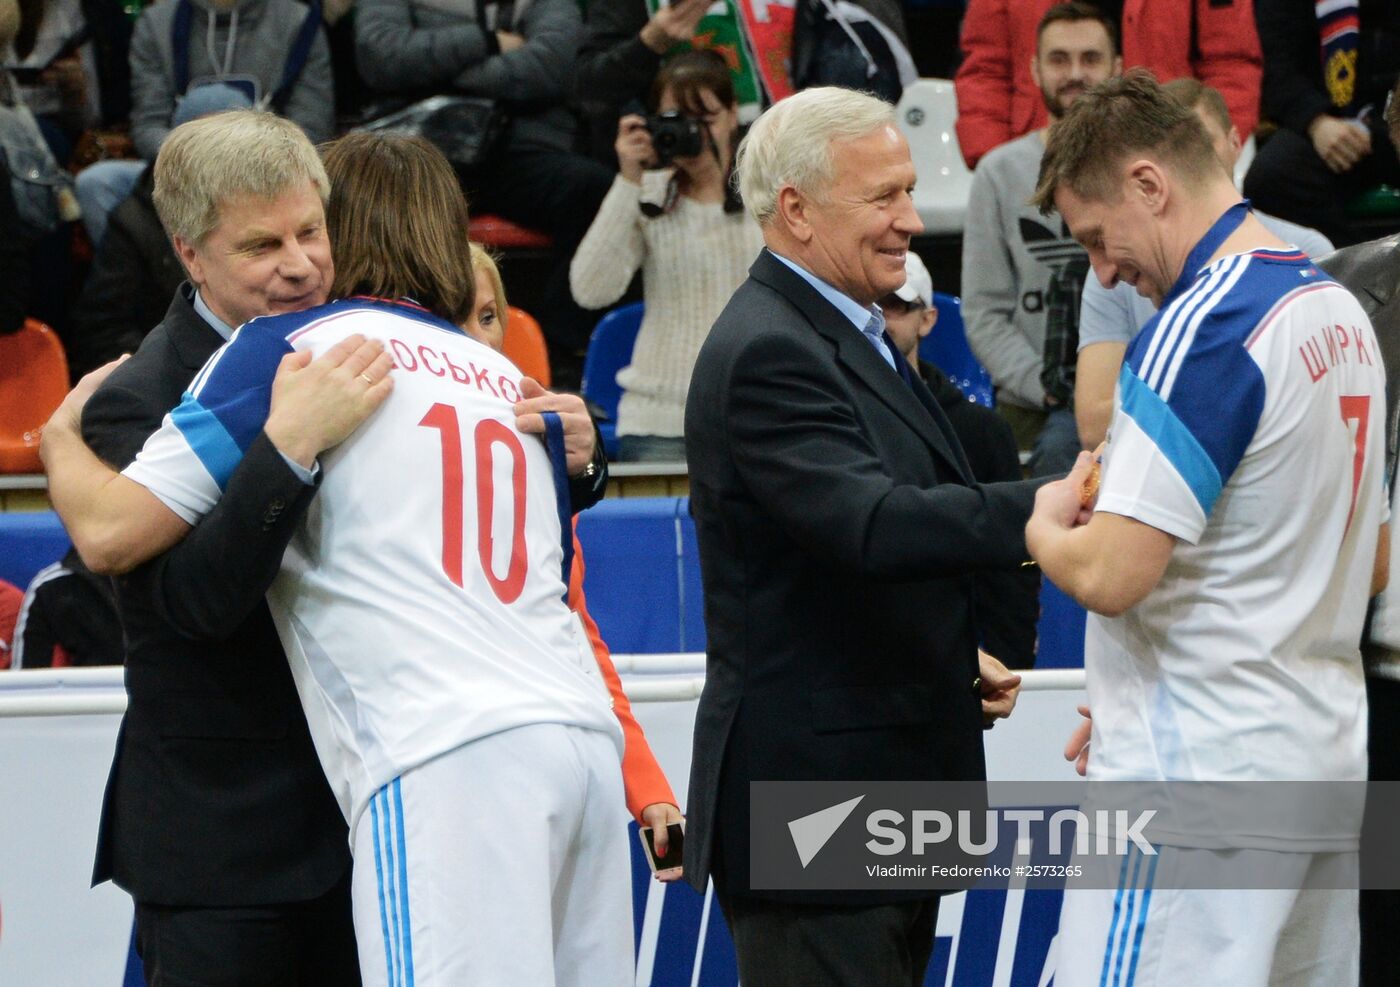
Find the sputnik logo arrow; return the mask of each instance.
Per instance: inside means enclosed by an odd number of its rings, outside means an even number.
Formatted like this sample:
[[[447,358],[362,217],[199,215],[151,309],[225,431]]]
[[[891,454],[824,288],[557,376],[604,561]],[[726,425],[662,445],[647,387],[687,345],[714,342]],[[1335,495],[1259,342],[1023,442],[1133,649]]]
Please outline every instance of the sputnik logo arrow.
[[[788,827],[803,868],[814,858],[865,797],[863,795],[788,822]]]

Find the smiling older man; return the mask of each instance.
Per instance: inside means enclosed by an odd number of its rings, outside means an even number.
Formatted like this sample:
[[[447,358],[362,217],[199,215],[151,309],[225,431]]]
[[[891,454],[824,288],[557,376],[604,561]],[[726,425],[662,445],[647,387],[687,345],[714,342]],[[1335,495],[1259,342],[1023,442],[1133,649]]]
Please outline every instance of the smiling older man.
[[[696,364],[687,406],[686,436],[709,635],[707,682],[697,715],[684,872],[700,890],[712,874],[737,946],[741,981],[766,985],[921,983],[932,947],[937,891],[763,891],[750,886],[749,781],[801,779],[982,779],[982,721],[1009,712],[1020,680],[988,657],[979,664],[973,576],[977,570],[1015,567],[1026,555],[1021,531],[1032,504],[1033,483],[976,484],[945,414],[894,348],[875,302],[903,285],[910,238],[922,229],[910,197],[915,174],[906,142],[893,125],[893,108],[868,95],[816,87],[779,102],[756,122],[738,153],[743,199],[761,226],[767,246],[711,331]]]

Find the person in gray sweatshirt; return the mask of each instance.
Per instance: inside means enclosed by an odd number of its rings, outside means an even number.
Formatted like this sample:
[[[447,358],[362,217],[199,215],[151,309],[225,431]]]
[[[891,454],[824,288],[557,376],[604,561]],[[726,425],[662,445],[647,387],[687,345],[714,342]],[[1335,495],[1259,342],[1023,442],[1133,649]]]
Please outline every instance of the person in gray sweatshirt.
[[[1082,253],[1057,216],[1043,217],[1029,201],[1036,187],[1046,133],[1061,118],[1070,104],[1089,88],[1122,71],[1115,24],[1095,7],[1078,1],[1053,6],[1041,20],[1032,74],[1044,97],[1050,125],[992,150],[978,164],[973,179],[964,227],[962,266],[963,311],[969,345],[993,378],[998,411],[1008,420],[1022,449],[1031,449],[1031,475],[1044,475],[1069,469],[1079,448],[1072,412],[1049,401],[1041,381],[1045,332],[1045,295],[1055,271]]]
[[[230,83],[241,89],[253,106],[272,110],[298,124],[314,144],[331,138],[335,130],[335,104],[330,52],[323,28],[318,26],[304,60],[291,58],[299,34],[311,10],[299,0],[170,0],[146,7],[134,28],[130,51],[132,100],[131,137],[141,161],[105,161],[91,166],[78,176],[77,190],[89,236],[95,246],[100,246],[109,213],[131,193],[147,163],[153,161],[187,92],[215,82]],[[188,24],[182,45],[175,45],[176,23]]]

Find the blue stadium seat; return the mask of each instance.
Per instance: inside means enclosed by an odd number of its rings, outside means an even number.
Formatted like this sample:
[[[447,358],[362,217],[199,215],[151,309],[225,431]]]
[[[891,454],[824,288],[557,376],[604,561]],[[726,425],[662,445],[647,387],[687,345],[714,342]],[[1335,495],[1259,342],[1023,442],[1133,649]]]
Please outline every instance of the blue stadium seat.
[[[938,321],[931,333],[919,345],[919,357],[939,367],[970,400],[989,408],[994,406],[992,379],[978,361],[967,343],[959,298],[939,292],[934,292],[934,305],[938,312]]]
[[[599,423],[608,459],[616,459],[618,441],[615,433],[617,412],[622,391],[616,380],[617,373],[629,364],[644,311],[644,304],[639,302],[617,308],[603,316],[593,332],[586,355],[582,376],[582,391],[585,398],[601,407],[609,416],[609,422]]]
[[[677,498],[628,498],[608,498],[578,516],[577,531],[586,564],[585,589],[589,610],[610,648],[619,653],[673,653],[682,651],[680,569],[678,563]]]
[[[59,560],[72,544],[55,511],[39,512],[0,512],[0,577],[23,590],[39,570]]]

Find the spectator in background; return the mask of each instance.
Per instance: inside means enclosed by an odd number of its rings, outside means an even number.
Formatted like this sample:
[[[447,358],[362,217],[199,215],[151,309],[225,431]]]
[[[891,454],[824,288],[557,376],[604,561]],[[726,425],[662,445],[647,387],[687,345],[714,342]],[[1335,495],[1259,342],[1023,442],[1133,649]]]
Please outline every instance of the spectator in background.
[[[1055,5],[1042,17],[1031,72],[1048,112],[1050,125],[993,150],[978,165],[971,185],[963,241],[963,306],[968,342],[997,387],[997,410],[1012,426],[1019,447],[1033,450],[1029,465],[1034,476],[1064,472],[1071,467],[1079,450],[1072,411],[1047,393],[1041,380],[1046,334],[1045,295],[1053,276],[1069,261],[1084,254],[1055,213],[1044,217],[1029,203],[1037,182],[1047,134],[1084,91],[1121,71],[1113,22],[1091,3],[1075,2]]]
[[[935,401],[942,407],[967,457],[974,480],[980,483],[1021,480],[1022,469],[1014,436],[1009,425],[993,411],[969,400],[938,367],[918,357],[919,344],[936,326],[938,311],[934,306],[932,279],[923,261],[912,249],[905,257],[906,283],[879,301],[889,335],[901,355],[927,385]],[[1012,571],[977,574],[980,647],[1011,669],[1029,669],[1035,661],[1037,635],[1039,575],[1035,569],[1025,568]]]
[[[579,53],[575,84],[576,101],[585,115],[590,154],[612,167],[618,164],[614,146],[616,122],[629,103],[644,100],[661,65],[662,57],[676,44],[690,40],[698,24],[711,4],[710,0],[682,0],[662,5],[649,17],[647,0],[594,0],[586,5],[584,34]]]
[[[1099,5],[1118,27],[1124,66],[1150,68],[1162,81],[1190,75],[1223,92],[1233,121],[1243,135],[1251,133],[1258,119],[1261,60],[1252,14],[1253,0],[1107,0]],[[1036,54],[1037,24],[1055,0],[969,0],[963,23],[961,41],[964,59],[955,76],[959,116],[955,127],[963,155],[970,169],[991,149],[1046,124],[1046,115],[1029,67]]]
[[[124,121],[130,113],[128,54],[131,26],[121,5],[113,0],[30,0],[22,5],[21,22],[12,42],[0,46],[5,64],[23,69],[22,98],[36,114],[55,155],[61,162],[68,163],[78,136],[86,128],[101,124],[113,125]]]
[[[1260,148],[1245,179],[1244,192],[1260,209],[1316,229],[1343,246],[1361,238],[1349,229],[1345,209],[1348,199],[1380,183],[1400,184],[1400,162],[1381,118],[1387,95],[1400,69],[1400,5],[1391,0],[1336,0],[1324,5],[1308,0],[1255,0],[1259,36],[1265,58],[1262,103],[1265,116],[1279,124],[1279,128]]]
[[[0,159],[0,273],[0,334],[9,334],[20,330],[29,311],[30,281],[30,252],[11,186],[10,156],[8,150]],[[6,49],[19,27],[20,18],[17,0],[0,0],[0,50]],[[13,79],[7,72],[0,71],[0,105],[11,110],[16,98]]]
[[[134,351],[150,330],[161,322],[176,290],[186,277],[153,204],[154,171],[150,164],[142,172],[132,193],[112,211],[85,285],[72,311],[72,330],[66,346],[71,376],[74,380],[123,353]],[[251,103],[243,90],[220,84],[197,87],[181,100],[172,121],[174,127],[211,112],[248,107]]]
[[[296,122],[314,143],[331,138],[335,129],[333,81],[328,47],[318,14],[298,0],[170,0],[146,7],[136,25],[131,42],[131,136],[141,161],[101,161],[84,170],[78,177],[78,192],[90,240],[100,246],[111,211],[131,193],[147,162],[153,161],[164,137],[171,130],[182,99],[204,85],[221,81],[243,89],[254,106],[271,110]],[[299,41],[306,29],[309,45]]]
[[[623,391],[618,410],[619,459],[683,462],[685,401],[696,356],[712,325],[764,243],[758,225],[743,209],[729,180],[738,139],[737,106],[729,69],[719,54],[704,50],[683,53],[670,60],[655,78],[648,103],[653,113],[680,113],[680,122],[689,123],[696,144],[670,160],[659,158],[645,118],[631,113],[618,122],[616,149],[621,169],[570,266],[570,282],[577,302],[597,309],[620,299],[638,267],[642,268],[646,309],[629,366],[617,374]]]
[[[1077,324],[1077,362],[1073,381],[1075,418],[1082,448],[1092,450],[1105,440],[1113,409],[1114,391],[1127,345],[1157,309],[1152,302],[1123,280],[1107,288],[1094,277],[1083,278],[1083,291]],[[1239,131],[1232,126],[1221,93],[1192,79],[1177,79],[1162,86],[1164,92],[1195,113],[1223,166],[1232,175],[1242,149]],[[1278,238],[1300,248],[1315,258],[1332,252],[1332,243],[1318,232],[1254,210],[1254,217]]]
[[[0,68],[0,333],[16,333],[29,315],[39,319],[65,334],[67,315],[67,287],[70,270],[68,223],[77,217],[77,205],[72,192],[71,179],[55,157],[41,123],[24,100],[14,74]],[[0,50],[8,49],[24,23],[17,0],[0,0]]]
[[[554,268],[536,314],[548,339],[557,386],[577,386],[583,357],[596,318],[575,305],[569,291],[568,263],[608,191],[611,170],[574,150],[577,123],[568,105],[582,26],[577,0],[535,0],[527,4],[483,4],[480,9],[492,24],[480,25],[473,0],[360,0],[355,16],[356,51],[360,73],[371,90],[407,97],[445,91],[494,98],[506,104],[511,122],[499,147],[477,174],[463,176],[474,215],[493,213],[552,235]]]

